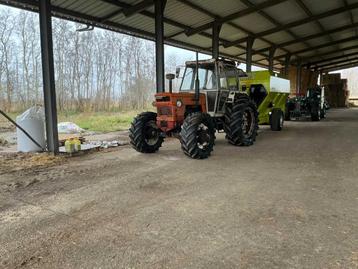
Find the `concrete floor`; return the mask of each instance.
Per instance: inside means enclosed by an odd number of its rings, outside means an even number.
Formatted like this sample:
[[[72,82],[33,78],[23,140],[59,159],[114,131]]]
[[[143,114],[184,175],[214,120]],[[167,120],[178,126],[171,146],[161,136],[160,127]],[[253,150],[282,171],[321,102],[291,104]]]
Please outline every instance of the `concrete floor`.
[[[7,268],[221,268],[358,268],[358,109],[345,110],[331,110],[326,120],[319,122],[288,122],[282,132],[272,132],[266,127],[262,127],[255,146],[243,148],[230,146],[225,140],[223,134],[219,134],[214,152],[210,159],[197,161],[186,158],[181,152],[177,140],[171,140],[165,143],[159,153],[148,155],[140,154],[128,147],[122,147],[112,152],[92,154],[72,159],[58,166],[0,174],[0,267]]]

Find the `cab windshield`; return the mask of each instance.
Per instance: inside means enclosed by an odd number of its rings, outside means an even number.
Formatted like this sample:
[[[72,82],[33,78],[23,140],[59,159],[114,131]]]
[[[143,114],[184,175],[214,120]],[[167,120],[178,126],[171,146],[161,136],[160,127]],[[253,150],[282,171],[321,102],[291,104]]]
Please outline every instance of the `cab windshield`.
[[[203,67],[199,67],[198,70],[199,88],[203,90],[207,90],[216,89],[217,85],[216,78],[214,70],[214,64],[213,66]],[[195,89],[196,69],[196,67],[192,67],[188,66],[185,71],[180,89],[180,91],[190,91]]]

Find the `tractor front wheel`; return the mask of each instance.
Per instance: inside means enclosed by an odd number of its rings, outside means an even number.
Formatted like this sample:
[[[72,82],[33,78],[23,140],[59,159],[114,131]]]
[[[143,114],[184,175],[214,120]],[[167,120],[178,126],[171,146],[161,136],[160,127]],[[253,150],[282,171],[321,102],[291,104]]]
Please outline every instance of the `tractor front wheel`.
[[[225,120],[226,118],[226,127],[225,129],[226,133],[226,137],[229,143],[238,146],[249,146],[253,144],[256,138],[258,127],[258,115],[257,111],[256,106],[253,102],[247,99],[242,98],[238,100],[233,104],[231,109],[226,111]]]
[[[209,114],[205,113],[196,112],[191,114],[186,117],[182,126],[180,134],[181,139],[180,139],[183,152],[188,156],[194,159],[204,159],[209,157],[213,149],[215,142],[215,125],[212,119]]]
[[[153,153],[157,151],[161,146],[164,139],[161,134],[161,130],[156,126],[156,120],[157,114],[153,112],[144,112],[135,117],[131,125],[129,132],[130,142],[133,148],[139,152],[144,153]]]

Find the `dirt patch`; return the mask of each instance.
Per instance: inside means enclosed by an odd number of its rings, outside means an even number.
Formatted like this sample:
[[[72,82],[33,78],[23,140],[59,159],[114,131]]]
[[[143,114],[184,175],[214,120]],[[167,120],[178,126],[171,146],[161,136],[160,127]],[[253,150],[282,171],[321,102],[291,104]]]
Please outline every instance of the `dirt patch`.
[[[0,133],[5,132],[15,132],[16,130],[17,129],[13,126],[0,126]]]
[[[0,146],[8,146],[9,142],[5,139],[0,137]]]
[[[47,167],[57,165],[65,161],[66,158],[62,156],[54,156],[50,154],[46,153],[17,153],[15,154],[4,154],[0,155],[0,175],[3,174],[14,172],[22,170],[34,169],[42,167]]]

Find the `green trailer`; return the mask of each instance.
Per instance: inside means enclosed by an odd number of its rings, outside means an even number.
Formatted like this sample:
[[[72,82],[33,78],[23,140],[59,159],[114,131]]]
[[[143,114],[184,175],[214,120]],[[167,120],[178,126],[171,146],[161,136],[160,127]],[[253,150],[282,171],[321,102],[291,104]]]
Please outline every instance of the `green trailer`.
[[[268,71],[253,71],[255,72],[248,73],[246,77],[240,77],[240,84],[241,90],[247,92],[251,99],[256,103],[259,114],[259,124],[270,124],[272,130],[277,131],[282,130],[285,116],[286,106],[286,102],[290,92],[290,81],[273,75]]]

